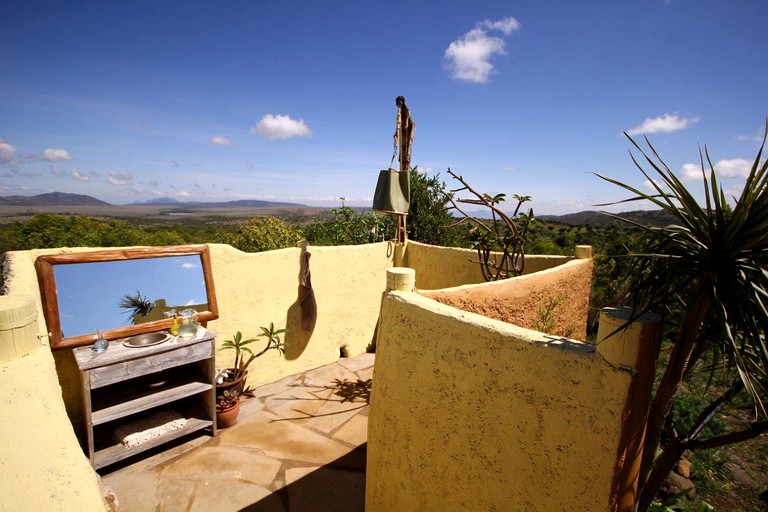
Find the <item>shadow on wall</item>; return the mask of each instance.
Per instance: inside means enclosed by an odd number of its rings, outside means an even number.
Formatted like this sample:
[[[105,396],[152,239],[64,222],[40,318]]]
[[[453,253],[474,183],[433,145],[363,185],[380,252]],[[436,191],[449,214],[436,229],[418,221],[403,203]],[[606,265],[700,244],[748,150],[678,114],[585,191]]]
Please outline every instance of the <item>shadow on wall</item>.
[[[317,305],[311,282],[311,275],[309,263],[311,255],[306,249],[306,245],[302,245],[300,256],[299,283],[297,294],[297,301],[290,306],[287,313],[286,324],[289,330],[285,335],[285,359],[294,360],[299,358],[306,348],[313,334],[317,318]]]

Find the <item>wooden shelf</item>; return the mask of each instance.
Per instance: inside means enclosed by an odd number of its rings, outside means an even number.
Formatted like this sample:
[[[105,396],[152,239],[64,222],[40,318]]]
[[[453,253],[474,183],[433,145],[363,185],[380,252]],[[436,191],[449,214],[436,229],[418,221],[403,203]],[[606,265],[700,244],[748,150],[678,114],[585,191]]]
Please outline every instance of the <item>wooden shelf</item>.
[[[160,445],[179,438],[196,431],[211,427],[213,423],[211,420],[204,420],[193,418],[189,418],[183,428],[173,430],[161,437],[155,438],[136,446],[130,447],[126,447],[119,443],[103,449],[95,451],[93,458],[93,468],[98,469],[106,466]]]
[[[212,389],[212,384],[192,381],[163,387],[148,394],[145,392],[134,398],[125,400],[99,409],[94,409],[92,413],[92,425],[98,425],[141,412],[153,407],[170,403]]]

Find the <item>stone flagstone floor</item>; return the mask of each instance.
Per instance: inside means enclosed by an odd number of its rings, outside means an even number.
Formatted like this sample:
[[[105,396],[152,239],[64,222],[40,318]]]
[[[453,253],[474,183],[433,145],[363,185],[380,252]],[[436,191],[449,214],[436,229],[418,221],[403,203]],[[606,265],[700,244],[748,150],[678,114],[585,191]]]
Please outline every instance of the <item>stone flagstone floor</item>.
[[[218,437],[200,436],[126,465],[102,470],[102,481],[116,493],[120,512],[169,511],[241,511],[298,512],[306,511],[349,512],[364,511],[367,418],[374,359],[373,354],[362,354],[254,389],[255,397],[243,400],[237,425],[219,431]]]

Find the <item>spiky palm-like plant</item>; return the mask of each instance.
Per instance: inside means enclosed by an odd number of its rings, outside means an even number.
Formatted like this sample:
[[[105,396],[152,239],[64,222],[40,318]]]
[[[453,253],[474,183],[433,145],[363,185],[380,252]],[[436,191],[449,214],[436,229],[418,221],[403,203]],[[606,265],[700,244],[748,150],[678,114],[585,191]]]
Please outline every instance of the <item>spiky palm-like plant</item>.
[[[132,320],[132,323],[136,324],[138,319],[149,314],[154,309],[155,305],[154,303],[150,301],[137,290],[135,295],[125,294],[118,303],[119,308],[125,309]]]
[[[648,152],[626,135],[652,170],[646,171],[633,154],[633,162],[655,189],[655,193],[648,194],[611,178],[599,177],[634,194],[627,201],[647,200],[674,216],[674,223],[662,228],[641,226],[650,236],[645,252],[636,256],[627,303],[645,310],[675,311],[673,301],[678,300],[678,318],[667,317],[676,332],[670,354],[650,407],[640,476],[637,509],[645,511],[684,450],[710,448],[745,440],[768,431],[766,404],[768,400],[768,352],[765,335],[768,330],[768,184],[768,162],[762,160],[765,136],[740,195],[733,206],[729,205],[706,148],[700,157],[705,200],[702,206],[664,162],[647,139]],[[707,406],[687,432],[675,432],[673,406],[683,378],[706,353],[712,373],[717,368],[719,397]],[[755,420],[747,429],[700,440],[702,429],[721,408],[745,389],[755,406]]]

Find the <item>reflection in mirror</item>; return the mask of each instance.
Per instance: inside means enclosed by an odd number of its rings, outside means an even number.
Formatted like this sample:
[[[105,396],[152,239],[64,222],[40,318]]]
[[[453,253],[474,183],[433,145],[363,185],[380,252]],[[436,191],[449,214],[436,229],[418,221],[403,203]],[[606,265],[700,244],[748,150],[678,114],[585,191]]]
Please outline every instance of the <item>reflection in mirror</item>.
[[[72,347],[92,343],[96,338],[95,331],[100,330],[110,339],[169,328],[172,322],[172,310],[196,309],[200,322],[218,318],[207,245],[100,251],[41,256],[36,263],[52,348]]]
[[[126,260],[58,265],[53,268],[59,302],[62,337],[80,336],[96,331],[166,319],[165,313],[173,309],[177,312],[189,307],[204,312],[207,308],[205,282],[200,259],[197,255],[133,260]]]

